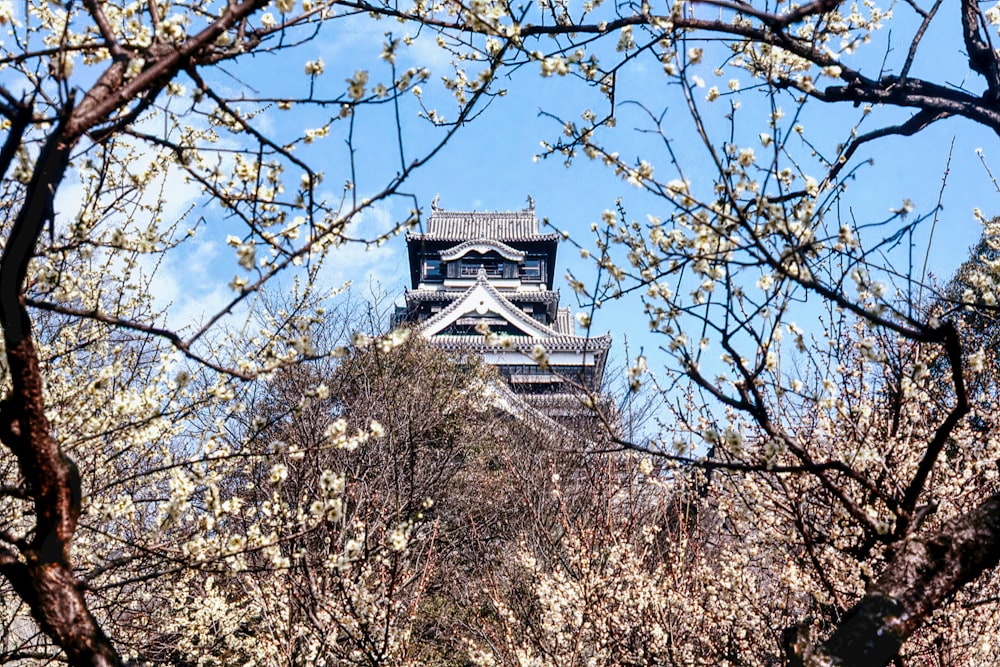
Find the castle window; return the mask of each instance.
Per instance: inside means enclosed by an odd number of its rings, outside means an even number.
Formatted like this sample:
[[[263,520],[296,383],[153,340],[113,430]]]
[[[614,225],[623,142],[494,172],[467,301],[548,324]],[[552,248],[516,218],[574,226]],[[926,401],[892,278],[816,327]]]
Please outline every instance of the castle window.
[[[480,269],[485,270],[487,277],[503,277],[504,269],[504,262],[493,258],[486,257],[474,259],[463,259],[460,266],[460,277],[476,277]]]
[[[439,281],[443,279],[444,275],[442,271],[442,264],[440,259],[425,259],[423,262],[423,279],[431,281]]]
[[[543,261],[540,259],[527,259],[521,269],[521,277],[524,282],[542,282],[543,265]]]

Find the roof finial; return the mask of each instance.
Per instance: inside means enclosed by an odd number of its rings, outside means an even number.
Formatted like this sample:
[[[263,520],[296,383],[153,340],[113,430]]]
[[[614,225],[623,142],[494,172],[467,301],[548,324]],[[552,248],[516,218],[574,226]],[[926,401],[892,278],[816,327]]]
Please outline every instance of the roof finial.
[[[528,210],[529,210],[533,211],[535,207],[533,197],[529,194],[527,197]]]
[[[436,195],[433,199],[431,205],[433,211],[435,211],[440,210],[439,205],[440,198],[440,194],[436,194]]]

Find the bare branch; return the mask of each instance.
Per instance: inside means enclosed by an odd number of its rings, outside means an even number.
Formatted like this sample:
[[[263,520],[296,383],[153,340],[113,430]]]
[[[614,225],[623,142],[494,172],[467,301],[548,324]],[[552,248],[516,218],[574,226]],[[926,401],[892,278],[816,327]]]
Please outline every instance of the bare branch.
[[[961,15],[964,41],[969,58],[969,65],[971,69],[984,77],[987,83],[987,92],[983,99],[995,102],[1000,99],[1000,60],[994,50],[983,38],[981,33],[979,4],[977,0],[961,0]]]
[[[942,326],[943,344],[946,351],[951,372],[951,379],[955,393],[955,405],[936,430],[905,493],[900,507],[901,513],[896,529],[898,537],[905,535],[918,500],[942,450],[951,437],[953,432],[963,418],[970,411],[971,406],[964,382],[962,358],[962,347],[959,333],[952,324],[946,323]]]
[[[911,43],[906,60],[900,72],[900,79],[905,82],[915,57],[920,44],[926,31],[941,5],[942,0],[936,0],[930,11],[925,12],[915,5],[911,0],[910,3],[914,8],[924,18]]]
[[[880,128],[864,134],[853,140],[842,154],[842,158],[835,162],[825,180],[827,184],[835,183],[843,168],[848,164],[855,153],[861,146],[872,141],[893,135],[904,136],[911,136],[921,131],[936,121],[944,119],[951,115],[946,112],[937,112],[925,110],[920,110],[905,122],[899,125]]]
[[[192,351],[190,343],[182,339],[177,333],[172,330],[138,321],[121,318],[101,311],[96,308],[87,310],[72,307],[65,304],[39,300],[25,296],[24,301],[26,305],[40,310],[93,320],[114,326],[163,338],[186,357],[201,365],[221,373],[245,380],[251,380],[252,376],[233,368],[226,367]]]
[[[834,664],[887,664],[897,653],[907,638],[921,626],[932,612],[955,594],[960,588],[1000,562],[1000,496],[994,495],[970,512],[958,515],[931,535],[913,539],[902,545],[892,560],[893,564],[872,584],[864,598],[845,616],[845,620],[822,646],[822,653],[834,660]],[[796,664],[800,665],[804,647],[800,645]]]

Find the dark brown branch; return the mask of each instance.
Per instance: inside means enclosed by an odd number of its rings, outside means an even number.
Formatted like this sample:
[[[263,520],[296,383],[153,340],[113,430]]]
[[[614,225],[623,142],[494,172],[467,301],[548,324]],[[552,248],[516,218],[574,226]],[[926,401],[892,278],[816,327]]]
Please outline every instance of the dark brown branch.
[[[920,43],[926,31],[941,5],[942,0],[937,0],[929,12],[925,12],[912,3],[913,8],[923,17],[921,24],[916,33],[908,51],[906,59],[900,73],[900,79],[905,81],[916,55]]]
[[[959,333],[951,323],[945,323],[941,328],[944,334],[943,345],[947,354],[951,370],[953,387],[956,395],[956,404],[936,430],[904,495],[901,505],[901,513],[896,532],[899,537],[904,536],[914,509],[930,474],[934,467],[941,452],[961,420],[971,408],[964,383],[962,359],[962,347]]]
[[[16,105],[14,113],[10,119],[11,123],[4,145],[0,150],[0,178],[5,177],[10,166],[16,156],[23,137],[32,119],[32,103],[21,101]]]
[[[129,57],[129,53],[122,46],[116,38],[100,3],[95,0],[84,0],[84,6],[93,19],[105,41],[105,45],[111,55],[117,59],[125,59]]]
[[[108,120],[114,112],[134,100],[142,98],[148,91],[159,89],[179,71],[198,62],[198,57],[225,31],[267,4],[266,0],[246,0],[241,3],[231,5],[209,26],[179,45],[155,45],[147,55],[156,60],[138,75],[129,80],[125,80],[125,62],[116,62],[110,66],[87,93],[67,125],[66,131],[69,136],[81,136]]]
[[[853,155],[861,146],[874,140],[894,135],[903,136],[911,136],[921,131],[936,121],[946,118],[951,114],[944,112],[936,112],[925,110],[921,110],[905,122],[899,125],[886,127],[877,129],[860,136],[852,141],[842,155],[842,159],[838,160],[833,166],[825,179],[827,183],[833,183],[842,170],[849,162]]]
[[[847,86],[831,86],[822,91],[812,91],[810,95],[825,102],[843,102],[881,104],[891,106],[915,108],[931,113],[961,116],[982,124],[1000,135],[1000,110],[991,100],[977,97],[965,92],[918,79],[909,78],[904,80],[894,76],[886,76],[876,82],[862,77],[851,80]]]
[[[123,664],[107,637],[97,625],[85,606],[83,597],[70,569],[49,564],[44,566],[31,562],[20,562],[12,552],[4,549],[0,551],[0,572],[8,581],[17,594],[27,603],[42,631],[54,639],[65,652],[70,664],[81,667],[118,667]],[[63,596],[64,591],[74,591],[74,596]],[[62,603],[55,607],[51,605]]]
[[[1000,495],[994,495],[978,507],[953,519],[932,535],[906,542],[887,564],[883,573],[871,586],[867,594],[847,615],[845,620],[820,648],[821,654],[830,658],[833,665],[885,665],[891,661],[906,640],[927,620],[931,613],[952,598],[961,588],[1000,562]],[[790,664],[802,665],[802,646]]]
[[[0,314],[12,384],[10,396],[0,411],[0,439],[15,455],[34,502],[35,526],[33,535],[18,557],[6,550],[0,556],[0,570],[29,607],[40,628],[61,647],[72,665],[121,665],[121,658],[90,612],[70,562],[69,547],[75,533],[81,505],[81,482],[75,464],[62,452],[51,431],[45,412],[45,401],[38,358],[31,335],[31,323],[21,299],[26,272],[44,225],[52,220],[54,195],[64,176],[72,148],[82,136],[108,120],[124,106],[139,99],[139,110],[153,101],[157,92],[182,68],[195,63],[197,54],[215,41],[219,34],[263,5],[263,0],[251,0],[228,8],[214,23],[180,46],[156,45],[148,52],[152,64],[135,78],[125,81],[126,60],[116,60],[101,75],[76,108],[72,104],[61,110],[61,117],[39,153],[24,200],[13,223],[0,262]],[[110,124],[110,128],[135,117],[135,109]]]
[[[751,472],[777,474],[813,474],[829,471],[838,472],[853,480],[868,486],[870,482],[861,476],[843,461],[834,460],[796,465],[774,465],[766,463],[749,463],[702,458],[693,458],[671,454],[615,437],[610,440],[621,447],[603,450],[587,450],[596,453],[608,453],[620,451],[633,451],[647,454],[687,467],[709,470],[723,470],[735,472]]]
[[[523,26],[521,37],[569,34],[611,33],[627,26],[660,24],[665,21],[676,29],[719,34],[780,47],[821,67],[837,65],[842,71],[840,77],[848,85],[828,87],[824,90],[801,90],[811,96],[826,102],[868,103],[920,109],[937,114],[961,116],[982,124],[1000,135],[1000,110],[991,96],[978,97],[965,92],[919,79],[889,76],[876,80],[866,77],[818,49],[812,42],[792,37],[780,29],[787,19],[781,15],[753,14],[774,30],[723,21],[686,17],[671,17],[636,14],[603,24],[586,24],[567,26]],[[989,52],[983,66],[988,83],[994,68],[1000,68],[988,45],[982,44]],[[802,8],[815,12],[822,2],[813,2]],[[976,10],[973,0],[966,0],[966,4]],[[977,14],[975,38],[979,40]]]
[[[983,76],[987,83],[987,92],[983,98],[994,103],[1000,99],[1000,63],[995,52],[983,38],[981,32],[979,4],[977,0],[962,0],[961,4],[963,36],[969,59],[969,65],[972,70]]]
[[[128,112],[116,118],[113,123],[103,126],[97,131],[90,133],[91,139],[96,143],[100,143],[134,123],[153,103],[165,84],[164,80],[159,86],[144,92],[138,100]]]
[[[27,312],[20,299],[27,268],[44,225],[51,220],[56,187],[63,178],[74,141],[64,133],[71,107],[51,134],[40,152],[22,204],[14,221],[0,260],[0,313],[12,386],[10,396],[0,406],[0,440],[15,456],[34,503],[34,534],[21,550],[21,559],[12,559],[9,551],[0,552],[0,571],[28,606],[41,629],[63,649],[72,665],[116,666],[122,662],[89,610],[70,563],[69,549],[81,510],[81,481],[76,466],[61,450],[53,436],[47,419],[40,367]]]
[[[68,164],[71,145],[64,134],[65,120],[69,115],[68,109],[64,120],[51,135],[40,153],[26,192],[25,200],[18,213],[0,259],[0,321],[8,351],[14,348],[30,335],[30,323],[19,300],[29,262],[33,256],[35,245],[45,223],[52,220],[55,189],[62,179]]]
[[[150,16],[150,20],[154,34],[158,34],[159,32],[160,21],[159,10],[154,0],[147,0],[147,7]]]
[[[814,1],[796,8],[784,15],[778,15],[771,21],[767,21],[775,28],[780,29],[784,29],[793,24],[815,15],[829,12],[834,10],[841,4],[842,0],[814,0]]]

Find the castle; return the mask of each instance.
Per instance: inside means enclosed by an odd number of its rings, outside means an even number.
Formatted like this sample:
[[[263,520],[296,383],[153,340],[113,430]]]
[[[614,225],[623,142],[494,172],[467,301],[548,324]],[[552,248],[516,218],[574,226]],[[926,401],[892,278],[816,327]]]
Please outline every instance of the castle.
[[[541,232],[531,198],[527,208],[518,211],[498,212],[461,212],[441,210],[435,201],[424,231],[407,233],[411,289],[405,293],[405,304],[394,319],[415,324],[419,333],[440,349],[476,352],[496,368],[516,396],[546,416],[561,420],[583,414],[589,398],[598,396],[611,339],[609,335],[591,337],[578,335],[570,309],[559,306],[559,292],[553,289],[559,234]]]

